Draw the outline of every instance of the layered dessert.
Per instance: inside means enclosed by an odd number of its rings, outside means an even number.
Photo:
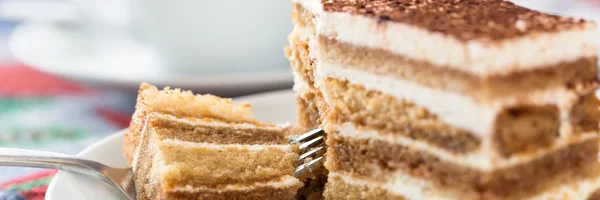
[[[588,199],[600,186],[597,157],[598,152],[599,102],[594,94],[598,80],[596,33],[595,24],[584,20],[557,16],[527,9],[506,1],[496,0],[430,1],[406,0],[293,0],[295,29],[290,35],[286,54],[294,71],[298,105],[299,124],[307,129],[322,127],[327,131],[327,150],[325,166],[329,173],[324,195],[326,199]]]
[[[125,152],[134,173],[134,180],[138,199],[291,199],[304,184],[294,176],[294,164],[298,156],[298,146],[287,144],[290,130],[289,126],[267,124],[254,119],[249,104],[233,104],[230,99],[225,99],[210,95],[195,95],[188,91],[166,89],[162,90],[147,84],[141,84],[135,110],[129,131],[125,136]]]

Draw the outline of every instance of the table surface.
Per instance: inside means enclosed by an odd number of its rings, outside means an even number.
[[[18,23],[14,22],[0,21],[0,146],[46,150],[70,154],[75,154],[97,140],[126,127],[133,109],[135,101],[135,93],[108,88],[100,88],[96,86],[66,80],[34,70],[15,61],[8,50],[8,36]],[[9,199],[42,199],[47,185],[55,171],[35,169],[0,167],[0,200]],[[600,0],[583,0],[576,2],[568,0],[515,0],[518,4],[560,14],[583,17],[600,21]]]

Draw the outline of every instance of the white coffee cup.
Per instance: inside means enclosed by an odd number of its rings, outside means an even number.
[[[131,0],[131,22],[134,29],[135,35],[155,47],[167,68],[188,72],[239,71],[246,71],[287,67],[283,52],[283,47],[287,42],[287,36],[293,27],[290,19],[291,9],[290,1],[284,0],[237,0],[233,1],[213,0],[177,0],[173,1],[155,0]]]
[[[86,15],[86,20],[81,25],[90,24],[88,18],[105,18],[99,21],[114,24],[106,27],[123,27],[132,35],[155,49],[165,71],[186,73],[191,72],[216,72],[249,71],[272,69],[284,69],[288,65],[283,53],[283,48],[287,42],[287,36],[293,28],[290,18],[291,10],[291,3],[287,0],[236,0],[232,1],[214,0],[176,0],[172,1],[158,0],[80,0],[74,5],[79,9],[79,14],[74,16]]]

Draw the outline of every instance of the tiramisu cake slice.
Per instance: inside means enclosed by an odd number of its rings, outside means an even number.
[[[210,95],[194,95],[188,91],[166,89],[160,92],[156,87],[142,83],[139,93],[135,112],[128,132],[125,137],[125,151],[133,171],[137,195],[137,199],[273,199],[290,200],[304,184],[294,177],[294,163],[298,157],[297,146],[287,144],[289,127],[266,124],[253,119],[249,104],[234,104],[229,100]]]
[[[599,102],[593,93],[597,88],[597,53],[595,25],[588,21],[546,14],[520,7],[508,1],[496,0],[293,0],[295,29],[290,36],[286,52],[296,76],[294,87],[298,95],[299,123],[308,129],[322,126],[327,132],[327,153],[325,166],[329,173],[324,195],[328,199],[586,199],[600,186],[599,166],[597,162],[598,142]]]

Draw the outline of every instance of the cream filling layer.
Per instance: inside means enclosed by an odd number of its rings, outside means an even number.
[[[404,197],[411,200],[424,199],[431,199],[448,200],[464,198],[466,197],[459,191],[454,191],[437,187],[430,182],[416,178],[397,172],[391,175],[393,177],[393,181],[385,182],[379,182],[366,180],[356,179],[352,177],[345,172],[330,172],[329,177],[339,178],[347,184],[361,186],[369,188],[377,187],[386,190],[393,194]],[[550,189],[525,199],[532,200],[553,200],[576,199],[581,200],[586,199],[600,187],[600,176],[594,176],[582,180],[572,181],[566,181],[559,187]]]
[[[344,172],[329,172],[328,176],[331,178],[339,178],[347,184],[370,188],[377,187],[390,192],[395,195],[403,197],[410,200],[430,199],[443,200],[451,200],[456,199],[457,195],[461,194],[454,194],[436,187],[430,182],[412,177],[401,173],[395,173],[389,176],[393,176],[392,181],[383,183],[381,182],[372,181],[357,179],[351,177]]]
[[[185,141],[169,139],[164,140],[160,141],[159,146],[168,146],[175,147],[179,148],[183,150],[188,149],[202,149],[211,150],[216,152],[229,151],[266,151],[276,149],[283,151],[289,152],[293,152],[291,145],[258,145],[260,144],[252,145],[228,144],[201,143],[198,143]]]
[[[337,135],[347,139],[370,140],[376,140],[399,145],[412,149],[428,153],[446,162],[452,163],[469,168],[473,168],[483,171],[490,171],[513,166],[531,161],[535,159],[553,152],[569,145],[597,138],[596,134],[583,134],[578,137],[562,139],[558,139],[553,147],[545,149],[541,149],[533,153],[525,155],[514,155],[508,158],[505,158],[494,152],[491,152],[491,147],[487,146],[483,146],[477,151],[465,154],[457,154],[419,140],[415,140],[410,138],[397,135],[387,134],[383,134],[375,130],[360,130],[350,122],[340,124],[330,124],[338,133]]]
[[[351,69],[346,69],[333,64],[326,63],[321,60],[317,63],[315,75],[315,84],[319,89],[324,90],[325,86],[323,82],[326,78],[334,78],[342,80],[347,80],[349,83],[362,86],[369,90],[379,91],[388,94],[397,98],[407,100],[414,103],[419,106],[425,108],[450,125],[469,131],[484,138],[492,135],[495,118],[502,109],[516,105],[522,104],[531,105],[557,105],[560,111],[560,116],[561,120],[566,121],[569,116],[569,110],[576,101],[579,95],[574,91],[570,91],[565,88],[561,87],[554,88],[541,91],[534,91],[524,97],[516,97],[512,96],[501,98],[497,98],[490,101],[477,102],[471,97],[462,94],[432,89],[389,76],[378,76],[367,72]],[[566,127],[561,127],[561,135],[566,135],[570,134],[569,127],[569,123],[562,123]],[[331,102],[332,97],[330,97],[325,90],[323,93],[325,100]]]
[[[309,88],[308,85],[297,72],[293,71],[294,78],[294,82],[293,89],[296,93],[300,94],[304,93],[309,92]]]
[[[172,115],[159,113],[152,113],[148,116],[152,115],[155,117],[160,118],[187,124],[194,126],[202,126],[223,127],[227,127],[237,129],[257,129],[262,130],[279,131],[283,131],[283,129],[289,126],[287,125],[263,126],[258,126],[254,124],[248,123],[229,123],[221,121],[205,121],[201,119],[195,118],[184,118],[176,117]]]
[[[377,19],[339,12],[324,12],[320,0],[293,0],[316,15],[315,23],[318,35],[327,36],[337,40],[360,46],[387,50],[393,53],[417,60],[427,61],[435,65],[444,66],[483,76],[495,74],[506,74],[519,71],[541,68],[561,62],[569,62],[585,57],[598,56],[598,47],[595,42],[597,35],[596,28],[592,22],[571,30],[552,33],[538,33],[516,38],[506,39],[498,42],[477,40],[461,41],[452,36],[430,31],[416,26],[399,23],[379,23]]]
[[[279,180],[266,182],[262,182],[245,185],[238,185],[240,184],[232,185],[227,185],[222,188],[196,187],[190,186],[188,185],[184,187],[176,187],[171,191],[176,191],[181,192],[186,191],[191,192],[195,192],[206,191],[213,192],[236,191],[244,191],[253,190],[253,189],[266,187],[278,189],[288,189],[296,187],[302,184],[298,179],[293,177],[294,176],[286,175]]]

